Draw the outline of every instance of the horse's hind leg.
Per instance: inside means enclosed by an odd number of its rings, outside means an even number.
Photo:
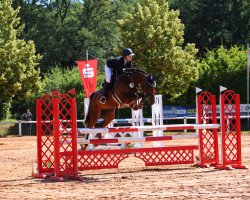
[[[96,110],[98,109],[94,109],[97,107],[93,106],[93,108],[90,104],[87,116],[87,120],[88,119],[86,124],[86,128],[91,128],[95,127],[95,126],[97,122],[100,117],[101,112],[99,111]],[[88,144],[84,144],[82,147],[82,150],[85,150],[87,148]],[[88,140],[89,138],[89,133],[87,133],[85,139]]]
[[[101,127],[99,128],[106,127],[115,117],[115,109],[106,109],[108,110],[104,110],[101,112],[101,116],[103,119],[103,121],[97,125],[97,127]]]
[[[95,127],[95,126],[97,122],[100,117],[101,112],[96,110],[92,110],[90,113],[90,120],[88,126],[88,128],[92,128]]]
[[[101,116],[103,119],[103,121],[96,125],[96,127],[101,128],[106,127],[115,117],[115,109],[107,109],[109,110],[104,110],[101,112]],[[98,133],[97,136],[98,138],[102,138],[102,137],[101,133]]]

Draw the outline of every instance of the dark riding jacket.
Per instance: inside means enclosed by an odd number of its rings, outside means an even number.
[[[121,56],[111,59],[108,59],[107,62],[107,67],[112,68],[113,70],[113,74],[116,75],[122,73],[124,68],[131,68],[132,66],[132,65],[131,61],[128,61],[125,65],[124,58]]]

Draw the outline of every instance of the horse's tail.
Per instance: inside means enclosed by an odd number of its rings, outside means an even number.
[[[93,92],[90,96],[90,101],[87,113],[85,118],[84,123],[85,128],[87,128],[89,124],[90,118],[90,112],[91,104],[91,100],[93,97],[94,93]]]

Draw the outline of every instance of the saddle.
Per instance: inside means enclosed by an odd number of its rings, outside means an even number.
[[[102,89],[98,91],[102,96],[103,97],[101,97],[99,102],[103,104],[107,103],[106,102],[106,96],[107,92],[112,91],[115,87],[117,83],[117,80],[119,80],[119,78],[121,75],[128,74],[124,72],[118,73],[116,70],[116,72],[112,74],[111,79],[110,85],[109,83],[108,85],[106,81],[104,81],[102,85]]]

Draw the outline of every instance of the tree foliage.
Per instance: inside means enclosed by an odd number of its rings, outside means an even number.
[[[125,15],[124,19],[118,21],[121,30],[123,45],[132,47],[135,50],[136,54],[134,62],[137,67],[146,69],[150,73],[154,73],[157,77],[158,89],[161,94],[166,94],[170,97],[176,97],[186,91],[190,84],[198,78],[198,61],[195,57],[197,50],[194,44],[188,44],[183,46],[184,25],[180,21],[178,11],[170,10],[167,0],[148,0],[142,5],[138,3],[136,9]]]
[[[36,68],[41,58],[40,56],[35,54],[35,46],[33,41],[29,41],[27,42],[21,39],[18,39],[24,27],[24,26],[20,24],[20,19],[17,15],[19,11],[19,9],[14,10],[11,5],[12,0],[0,1],[0,61],[0,91],[1,95],[0,102],[0,118],[7,118],[9,109],[10,109],[12,100],[19,100],[31,95],[39,91],[41,87],[39,73],[39,69]]]
[[[246,82],[247,74],[247,57],[246,50],[242,47],[238,47],[236,46],[232,47],[228,50],[222,46],[216,50],[209,51],[205,54],[205,58],[201,61],[200,75],[201,73],[199,80],[197,84],[198,86],[207,90],[213,93],[218,93],[219,86],[221,85],[233,90],[238,93],[242,94],[241,96],[242,102],[246,102],[246,86],[247,80]]]
[[[43,59],[40,66],[42,71],[45,72],[50,66],[59,66],[64,67],[73,66],[76,60],[85,58],[87,48],[90,56],[88,57],[99,57],[100,64],[104,65],[104,60],[112,54],[119,41],[119,34],[117,30],[116,19],[118,12],[116,1],[98,0],[87,0],[83,1],[69,0],[32,1],[19,0],[15,0],[17,5],[22,5],[21,15],[23,19],[28,25],[22,37],[34,40],[37,45],[37,51],[43,55]]]
[[[41,0],[13,0],[13,6],[14,10],[7,6],[11,0],[0,1],[0,75],[1,109],[8,110],[13,100],[12,111],[17,112],[22,112],[27,108],[34,107],[34,99],[39,96],[35,94],[40,88],[37,66],[38,62],[42,72],[44,92],[50,92],[54,89],[60,89],[61,93],[73,87],[77,88],[78,105],[82,105],[82,100],[84,96],[78,71],[68,69],[79,59],[85,59],[85,52],[88,48],[89,57],[98,57],[99,63],[99,72],[103,70],[104,63],[108,57],[116,55],[117,49],[128,47],[135,49],[134,65],[156,75],[158,79],[158,92],[164,94],[169,103],[180,103],[184,105],[193,103],[194,95],[193,87],[199,86],[212,91],[217,91],[219,83],[240,92],[243,99],[246,95],[246,75],[244,69],[235,71],[236,67],[230,64],[230,68],[225,77],[224,73],[228,67],[229,58],[223,58],[228,65],[221,65],[222,55],[217,52],[217,48],[221,49],[220,44],[226,48],[222,51],[228,52],[230,47],[234,45],[250,43],[249,23],[250,15],[250,5],[247,0],[238,1],[226,0],[222,1],[200,0],[170,0],[170,8],[166,0]],[[197,50],[194,45],[199,48],[199,56],[204,56],[207,50],[209,50],[201,64],[202,68],[200,72],[201,76],[197,83],[198,71],[199,67],[195,58]],[[244,60],[243,48],[233,47],[238,48],[234,56]],[[42,55],[43,59],[35,55],[35,45],[38,53]],[[103,74],[99,73],[98,80],[103,79]],[[207,57],[213,57],[213,63]],[[242,65],[234,61],[235,66]]]
[[[233,0],[216,0],[218,1],[210,0],[171,0],[171,7],[180,10],[180,17],[182,21],[186,26],[185,31],[185,41],[195,43],[200,51],[200,55],[204,55],[207,49],[211,50],[217,48],[221,45],[226,46],[224,47],[229,48],[233,45],[245,45],[250,42],[250,5],[249,0],[231,1]]]

